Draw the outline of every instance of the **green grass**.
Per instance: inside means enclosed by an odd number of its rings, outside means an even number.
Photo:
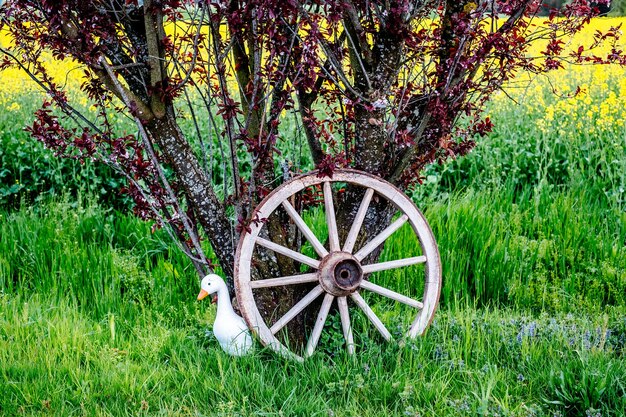
[[[330,319],[317,356],[303,364],[290,363],[260,349],[252,357],[233,359],[224,355],[208,332],[215,312],[212,305],[196,302],[197,276],[187,260],[161,233],[151,234],[149,224],[101,208],[87,201],[72,203],[63,200],[0,215],[0,414],[9,415],[329,415],[344,416],[411,415],[586,415],[587,411],[607,416],[626,414],[626,363],[623,359],[626,334],[624,291],[614,293],[615,299],[605,299],[601,284],[623,286],[624,221],[596,214],[593,223],[574,206],[564,214],[560,209],[578,197],[567,193],[535,206],[533,201],[513,207],[487,193],[477,193],[429,204],[425,211],[439,240],[444,266],[443,304],[427,336],[403,347],[385,344],[361,316],[353,317],[360,347],[357,358],[346,357],[337,317]],[[406,284],[416,281],[408,270],[373,278],[410,295],[416,291]],[[384,259],[408,252],[412,244],[404,229],[385,249]],[[373,307],[388,324],[406,316],[404,310],[379,303]],[[556,254],[563,252],[575,257],[561,261]],[[587,283],[597,282],[600,287],[595,293]],[[611,271],[600,269],[601,264],[613,267]],[[606,242],[605,233],[615,238]],[[534,292],[546,295],[535,299]],[[595,265],[595,275],[588,272]]]
[[[529,199],[506,189],[502,191],[468,192],[459,197],[430,205],[426,213],[439,243],[444,270],[443,300],[463,299],[472,300],[482,304],[512,305],[517,307],[553,311],[574,311],[582,308],[590,312],[596,312],[606,305],[626,305],[626,212],[606,207],[582,189],[531,195]]]
[[[84,161],[58,158],[41,143],[30,138],[24,128],[31,125],[35,117],[34,113],[43,100],[42,96],[31,92],[19,97],[20,109],[0,112],[0,206],[16,208],[22,205],[27,206],[52,196],[71,195],[75,198],[83,192],[97,197],[100,202],[118,207],[128,207],[130,199],[118,192],[123,181],[121,177],[103,164],[95,163],[89,160]]]
[[[150,229],[151,225],[136,218],[123,216],[86,202],[82,204],[59,201],[11,213],[0,211],[0,286],[5,292],[22,294],[39,293],[63,301],[70,301],[80,309],[99,316],[113,310],[120,314],[130,314],[135,310],[128,307],[137,304],[148,306],[157,305],[167,311],[167,306],[180,300],[189,289],[197,286],[197,275],[186,257],[176,248],[162,231],[152,235]]]
[[[623,313],[617,311],[593,318],[581,316],[526,316],[513,311],[466,308],[441,312],[427,336],[405,346],[385,345],[375,339],[354,359],[340,352],[331,357],[320,353],[303,364],[287,362],[261,350],[249,357],[234,359],[225,355],[205,333],[213,307],[189,308],[186,321],[171,321],[165,313],[145,308],[132,321],[111,313],[98,319],[80,312],[73,303],[36,294],[26,296],[4,295],[0,298],[0,376],[0,411],[6,415],[169,415],[221,415],[226,416],[299,415],[303,416],[458,415],[591,415],[618,416],[626,414],[626,363],[623,359],[626,328]]]

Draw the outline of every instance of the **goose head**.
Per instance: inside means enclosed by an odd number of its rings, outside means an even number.
[[[204,299],[207,295],[215,294],[211,302],[217,302],[217,294],[222,290],[228,291],[227,287],[223,279],[219,276],[215,274],[209,274],[204,277],[201,281],[201,290],[196,299],[200,300]]]

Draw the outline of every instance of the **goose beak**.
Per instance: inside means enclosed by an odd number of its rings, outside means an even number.
[[[202,289],[201,290],[197,297],[197,300],[201,300],[205,298],[205,297],[209,295],[210,294],[206,291]]]

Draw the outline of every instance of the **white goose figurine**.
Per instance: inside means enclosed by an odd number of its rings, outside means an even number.
[[[248,327],[242,317],[236,314],[233,310],[228,289],[223,279],[219,276],[215,274],[209,274],[202,279],[201,284],[201,290],[197,297],[199,301],[211,294],[217,293],[217,312],[213,327],[213,332],[223,350],[229,354],[236,356],[242,356],[248,353],[251,349],[253,345],[253,340]]]

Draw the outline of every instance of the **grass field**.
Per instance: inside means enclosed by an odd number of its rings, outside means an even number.
[[[56,202],[1,215],[0,272],[2,292],[0,300],[0,410],[6,415],[338,415],[549,415],[623,415],[626,411],[626,321],[622,290],[611,300],[603,299],[601,289],[584,285],[604,279],[608,285],[623,285],[623,257],[604,253],[600,238],[577,222],[560,224],[562,228],[578,234],[571,242],[589,239],[581,251],[616,270],[622,268],[621,278],[599,271],[583,280],[589,259],[564,275],[562,285],[558,286],[558,263],[543,265],[544,259],[524,259],[524,254],[535,251],[507,248],[507,229],[482,227],[471,214],[476,208],[497,218],[505,215],[511,206],[489,207],[494,197],[477,194],[450,199],[447,203],[438,203],[426,212],[440,238],[445,272],[444,304],[427,336],[403,347],[384,344],[371,329],[355,324],[356,331],[365,331],[357,358],[346,357],[339,334],[322,340],[323,352],[304,364],[287,363],[268,352],[259,351],[253,356],[235,361],[224,355],[207,331],[215,310],[210,305],[194,302],[198,282],[187,261],[160,236],[151,236],[147,224],[83,203]],[[385,257],[402,250],[404,239],[399,234],[387,248]],[[498,285],[508,288],[514,284],[519,288],[508,299],[498,292]],[[563,218],[552,205],[548,222],[559,223]],[[546,292],[538,301],[522,288]],[[514,257],[508,261],[489,254],[500,251]],[[462,272],[476,258],[475,274]],[[472,222],[474,226],[461,237],[456,233]],[[533,221],[518,211],[519,223]],[[495,306],[476,307],[476,299]],[[554,203],[558,208],[569,203],[559,198]]]
[[[163,233],[151,234],[150,225],[106,207],[106,195],[116,188],[101,167],[60,162],[30,140],[20,128],[28,122],[37,94],[16,88],[13,95],[3,89],[0,102],[0,213],[0,415],[34,415],[327,416],[568,416],[601,417],[626,415],[626,98],[626,72],[623,68],[575,67],[509,92],[519,104],[497,95],[487,110],[497,127],[467,158],[427,168],[425,183],[411,192],[433,228],[442,256],[444,282],[440,309],[427,335],[404,346],[385,344],[358,316],[354,326],[361,336],[358,356],[345,356],[337,316],[331,319],[319,353],[303,364],[289,363],[259,348],[253,356],[234,360],[222,353],[209,330],[215,306],[194,301],[199,285],[193,268]],[[377,275],[376,280],[407,294],[415,292],[410,270]],[[410,251],[411,242],[403,229],[385,247],[383,259],[396,259]],[[405,310],[388,310],[383,303],[373,306],[384,319],[393,324]],[[34,205],[28,195],[45,192]],[[577,85],[584,91],[573,97]]]

